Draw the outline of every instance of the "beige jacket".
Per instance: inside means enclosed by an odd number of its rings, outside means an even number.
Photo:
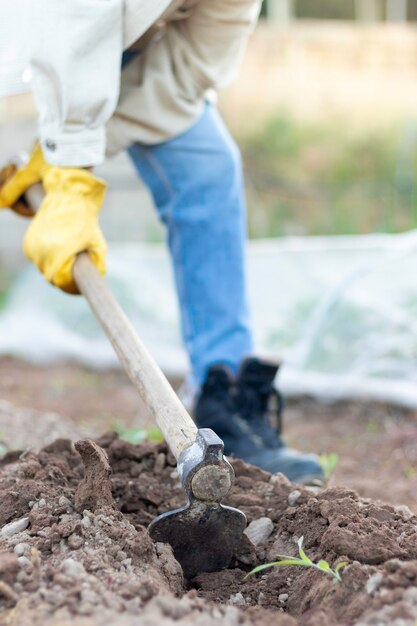
[[[208,90],[221,88],[233,78],[245,47],[247,39],[257,20],[261,0],[35,0],[33,31],[35,35],[32,56],[33,88],[39,112],[39,131],[46,158],[53,164],[67,166],[96,165],[104,159],[106,144],[111,154],[136,141],[149,144],[158,143],[187,130],[200,114]],[[122,51],[129,48],[140,52],[121,72]]]

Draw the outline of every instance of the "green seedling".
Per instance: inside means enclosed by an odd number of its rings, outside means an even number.
[[[336,453],[330,453],[328,454],[321,454],[319,458],[319,462],[323,470],[326,484],[328,483],[331,477],[339,462],[339,455]]]
[[[406,478],[412,478],[417,474],[417,470],[412,465],[408,465],[404,468],[403,472]]]
[[[152,427],[148,429],[144,429],[136,427],[127,427],[121,424],[115,423],[113,427],[115,431],[119,435],[120,439],[127,441],[132,444],[138,444],[144,441],[153,441],[158,443],[162,442],[164,438],[160,430],[156,427]]]
[[[374,435],[378,433],[380,427],[378,422],[376,419],[372,418],[373,419],[369,419],[366,425],[366,430],[369,434]]]
[[[299,566],[317,569],[323,573],[332,576],[333,583],[340,583],[341,581],[340,570],[345,567],[348,563],[347,561],[339,563],[332,569],[327,561],[321,560],[317,563],[315,563],[307,556],[302,547],[303,541],[303,537],[299,537],[298,543],[299,557],[295,557],[286,555],[278,555],[280,560],[273,562],[260,565],[256,567],[247,574],[244,579],[245,580],[250,576],[254,574],[265,570],[272,567],[289,566]]]

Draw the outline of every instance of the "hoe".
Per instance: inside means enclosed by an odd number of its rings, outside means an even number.
[[[149,532],[154,541],[170,543],[187,579],[201,572],[217,571],[228,566],[246,525],[246,518],[242,511],[220,504],[231,488],[234,478],[233,468],[223,454],[224,442],[210,429],[197,429],[194,423],[158,366],[146,348],[105,282],[91,261],[86,252],[78,255],[73,267],[74,280],[113,346],[124,369],[155,420],[177,461],[177,470],[188,499],[186,506],[160,515],[150,523]],[[39,207],[44,194],[41,184],[31,187],[26,193],[26,200],[34,212]]]

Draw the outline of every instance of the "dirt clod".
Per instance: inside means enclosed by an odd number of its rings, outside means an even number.
[[[85,475],[78,487],[75,493],[75,509],[80,512],[87,509],[93,512],[100,508],[107,506],[115,506],[112,494],[110,477],[111,471],[107,456],[104,450],[91,440],[82,440],[75,443],[75,448],[80,455],[85,469]]]
[[[6,552],[0,552],[0,580],[6,583],[13,583],[15,579],[16,575],[19,570],[19,566],[18,559],[14,554],[10,554]]]

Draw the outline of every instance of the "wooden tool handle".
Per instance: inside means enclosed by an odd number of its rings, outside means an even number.
[[[88,301],[91,308],[113,346],[127,374],[139,393],[164,436],[172,452],[177,460],[184,449],[195,442],[197,428],[162,372],[138,336],[135,330],[113,295],[108,286],[95,267],[86,252],[78,255],[73,267],[73,276],[80,291]],[[44,196],[43,186],[39,184],[33,186],[24,194],[30,206],[37,211]]]

